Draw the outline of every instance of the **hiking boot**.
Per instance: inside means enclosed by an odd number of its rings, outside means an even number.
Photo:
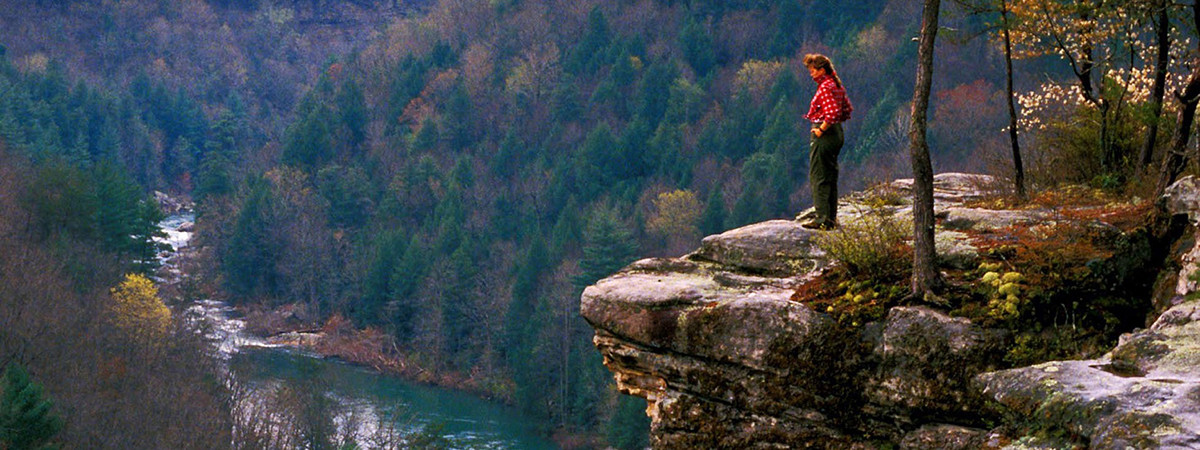
[[[834,229],[838,226],[835,221],[822,220],[815,218],[801,222],[800,224],[803,228],[822,230],[830,230]]]

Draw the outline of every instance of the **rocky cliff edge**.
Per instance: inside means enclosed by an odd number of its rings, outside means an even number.
[[[1200,248],[1193,235],[1200,205],[1200,182],[1190,178],[1179,181],[1159,203],[1166,216],[1190,222],[1174,253],[1153,300],[1161,314],[1148,329],[1125,334],[1117,347],[1097,360],[1052,362],[998,371],[1011,338],[1003,328],[987,328],[924,305],[893,306],[882,319],[859,327],[840,326],[832,317],[791,299],[796,288],[832,264],[815,243],[816,233],[789,219],[762,222],[704,238],[698,251],[677,259],[642,259],[583,291],[580,313],[597,329],[594,342],[622,392],[647,399],[653,448],[872,448],[881,444],[912,448],[1059,448],[1077,446],[1096,448],[1200,448],[1200,302],[1194,301]],[[941,224],[993,231],[1017,223],[1035,223],[1060,215],[1048,210],[993,210],[967,206],[991,180],[981,175],[941,174],[935,178],[935,210]],[[939,228],[939,249],[944,265],[972,265],[978,252],[960,233]],[[843,197],[839,222],[850,223],[866,207],[861,194]],[[901,216],[912,213],[909,205],[884,207]],[[890,187],[903,191],[912,181],[900,180]]]

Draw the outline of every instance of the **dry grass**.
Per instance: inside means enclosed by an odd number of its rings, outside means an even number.
[[[817,245],[854,276],[861,275],[871,279],[885,280],[894,278],[907,267],[911,248],[906,241],[912,227],[910,222],[900,220],[876,209],[863,212],[857,219],[844,224],[817,237]]]

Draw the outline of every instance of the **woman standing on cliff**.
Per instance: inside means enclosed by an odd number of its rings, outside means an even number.
[[[827,230],[837,227],[837,202],[838,156],[844,143],[842,123],[850,118],[852,107],[846,96],[845,90],[828,57],[820,54],[807,54],[804,59],[804,63],[818,87],[805,118],[812,122],[809,169],[809,180],[815,208],[816,216],[800,224],[804,227]]]

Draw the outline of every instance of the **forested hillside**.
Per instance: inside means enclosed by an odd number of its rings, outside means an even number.
[[[0,53],[20,72],[47,74],[45,85],[34,97],[0,88],[0,124],[16,120],[32,127],[22,135],[3,135],[12,146],[49,154],[62,151],[79,160],[85,151],[93,158],[115,150],[120,134],[120,160],[145,188],[185,193],[196,187],[202,165],[218,166],[235,161],[254,160],[247,156],[277,138],[290,121],[298,98],[313,84],[330,58],[354,52],[395,18],[413,10],[424,2],[336,2],[228,0],[207,2],[103,1],[21,1],[0,8]],[[102,123],[97,107],[113,111]],[[44,121],[47,113],[55,114],[55,129]],[[71,127],[61,121],[71,119]]]
[[[814,89],[799,61],[806,52],[830,53],[857,106],[844,157],[851,186],[890,175],[906,144],[906,100],[911,90],[917,7],[904,2],[862,2],[839,6],[820,2],[442,2],[432,6],[426,14],[398,21],[366,49],[329,65],[297,105],[295,119],[270,155],[279,164],[262,173],[247,173],[245,185],[203,202],[200,224],[213,247],[224,288],[240,303],[274,306],[298,302],[317,318],[339,313],[393,337],[402,359],[441,375],[441,380],[512,400],[553,428],[590,435],[607,429],[614,440],[645,433],[639,405],[630,401],[624,410],[590,342],[592,331],[578,316],[577,300],[581,289],[640,256],[686,253],[705,234],[769,218],[790,217],[807,205],[807,123],[801,119]],[[1004,118],[994,81],[1004,73],[985,39],[962,43],[943,64],[995,67],[986,71],[945,70],[939,113],[947,117],[939,161],[950,167],[965,167],[1002,138]]]
[[[581,289],[639,257],[683,254],[705,235],[765,219],[791,217],[809,205],[807,184],[808,102],[815,89],[800,61],[807,52],[830,55],[855,107],[842,154],[842,190],[906,175],[909,116],[921,5],[907,1],[824,2],[807,0],[673,1],[442,0],[435,2],[262,0],[166,2],[107,0],[100,2],[19,1],[0,12],[0,134],[17,166],[34,173],[15,192],[29,192],[20,239],[54,251],[81,242],[125,259],[121,269],[76,282],[81,290],[105,292],[153,252],[146,239],[155,216],[142,199],[153,189],[193,195],[198,201],[198,228],[213,286],[232,302],[250,309],[299,304],[305,319],[318,324],[337,314],[387,337],[386,350],[436,380],[514,402],[555,430],[628,448],[646,433],[640,404],[617,394],[591,343],[592,330],[577,314]],[[1149,20],[1140,15],[1124,40],[1109,35],[1099,91],[1116,106],[1097,114],[1040,83],[1069,84],[1070,69],[1026,21],[1016,73],[1018,91],[1055,94],[1022,96],[1027,141],[1045,143],[1028,154],[1032,180],[1046,184],[1061,176],[1121,189],[1132,165],[1110,160],[1099,166],[1063,165],[1061,156],[1085,151],[1098,132],[1113,153],[1132,154],[1144,125],[1163,120],[1149,113],[1146,96],[1125,95],[1149,76]],[[1004,61],[994,10],[970,11],[950,5],[937,54],[929,136],[936,170],[985,170],[1009,177]],[[91,266],[66,257],[64,277]],[[1125,124],[1104,131],[1091,123]]]
[[[218,448],[247,444],[234,441],[230,385],[220,370],[213,349],[183,309],[150,283],[160,245],[153,241],[161,215],[149,194],[153,188],[183,194],[230,190],[236,181],[220,176],[281,130],[297,97],[328,55],[348,51],[357,35],[369,35],[374,25],[336,29],[312,16],[313,7],[291,10],[280,4],[273,17],[252,5],[163,2],[11,2],[0,9],[0,374],[0,448],[39,448],[45,442],[71,448]],[[249,27],[228,27],[255,19],[281,34],[270,39],[243,34]],[[396,6],[362,15],[378,26],[402,10]],[[297,29],[333,30],[328,37],[299,37]],[[342,17],[363,7],[349,4]],[[272,68],[238,66],[249,61]],[[229,78],[241,73],[241,83]]]

